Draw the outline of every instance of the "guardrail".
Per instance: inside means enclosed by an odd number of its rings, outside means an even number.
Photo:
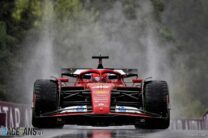
[[[21,127],[31,127],[31,105],[13,103],[0,101],[0,126],[10,127],[14,128]],[[170,129],[179,130],[177,129],[188,130],[202,130],[207,129],[208,131],[208,112],[206,112],[201,119],[181,119],[171,120],[170,125]]]

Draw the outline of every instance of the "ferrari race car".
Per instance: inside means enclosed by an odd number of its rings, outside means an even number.
[[[60,78],[55,78],[44,80],[45,79],[36,80],[34,84],[33,100],[32,123],[34,127],[41,128],[61,128],[66,124],[98,126],[129,125],[133,125],[137,128],[152,129],[165,129],[169,127],[170,118],[168,85],[166,81],[154,80],[146,80],[138,77],[137,69],[122,69],[104,68],[102,64],[102,59],[108,58],[108,56],[98,56],[93,56],[92,59],[98,59],[99,63],[97,69],[83,68],[63,68]],[[125,80],[132,80],[128,82]]]

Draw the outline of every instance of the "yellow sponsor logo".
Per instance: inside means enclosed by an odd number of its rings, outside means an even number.
[[[96,91],[97,94],[102,94],[106,93],[106,91],[100,90]]]

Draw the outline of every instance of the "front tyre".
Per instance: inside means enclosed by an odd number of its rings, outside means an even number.
[[[34,105],[32,113],[32,124],[34,127],[41,128],[59,128],[63,126],[63,124],[58,124],[53,118],[53,120],[45,118],[44,119],[40,117],[40,115],[45,113],[57,110],[58,104],[58,96],[57,91],[58,93],[58,87],[56,82],[51,80],[37,80],[34,85],[34,90],[33,94],[34,98]]]
[[[147,119],[144,126],[142,126],[142,128],[153,129],[166,129],[169,127],[170,121],[169,101],[169,93],[168,86],[166,81],[149,81],[144,84],[144,94],[145,106],[145,110],[148,112],[159,114],[160,114],[162,118],[160,119]],[[136,125],[135,125],[136,128],[140,127]]]

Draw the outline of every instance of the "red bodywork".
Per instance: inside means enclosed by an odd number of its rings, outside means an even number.
[[[136,121],[148,118],[151,118],[152,116],[148,114],[142,112],[138,113],[113,112],[111,112],[111,99],[112,91],[113,89],[124,88],[127,90],[132,88],[136,88],[141,89],[143,81],[142,79],[138,79],[138,78],[132,80],[131,86],[128,86],[124,81],[125,75],[119,73],[119,72],[107,69],[91,69],[93,70],[89,70],[81,72],[76,78],[76,80],[73,86],[70,86],[65,83],[68,82],[66,78],[59,78],[58,82],[61,82],[61,87],[63,88],[78,87],[76,88],[83,87],[84,87],[84,90],[89,90],[91,95],[92,111],[82,112],[62,112],[64,113],[59,112],[51,115],[51,116],[58,117],[64,117],[65,119],[65,123],[71,124],[86,125],[105,126],[112,125],[111,123],[113,123],[113,125],[122,125],[134,124]],[[110,79],[106,76],[110,74],[117,76],[116,79]],[[91,74],[91,78],[89,79],[84,79],[83,76],[87,74]],[[105,122],[103,123],[91,123],[95,121],[98,122]],[[97,76],[99,79],[95,80]],[[112,121],[112,120],[112,119],[116,121]],[[140,93],[142,92],[141,90]]]
[[[81,86],[83,86],[91,91],[92,105],[93,113],[96,114],[106,114],[110,113],[110,102],[111,90],[115,87],[121,86],[125,86],[125,85],[120,74],[114,71],[105,69],[103,70],[92,70],[86,71],[80,74],[80,76],[75,84],[76,87],[76,85]],[[118,79],[117,79],[112,82],[111,80],[107,79],[107,73],[111,73],[117,75],[118,77]],[[89,80],[83,80],[82,77],[85,74],[89,74],[87,73],[92,73],[92,78]],[[100,79],[96,81],[96,77]]]
[[[56,119],[57,122],[61,121],[61,124],[68,124],[87,125],[98,126],[121,125],[127,125],[144,124],[145,120],[158,119],[162,119],[161,115],[159,114],[147,112],[145,109],[144,98],[144,88],[146,81],[138,77],[137,69],[111,69],[103,68],[102,59],[109,58],[104,56],[94,57],[94,58],[99,59],[99,63],[97,69],[88,69],[66,68],[62,69],[61,77],[52,81],[57,82],[57,109],[57,110],[50,112],[43,113],[38,117],[45,120]],[[137,77],[128,82],[126,82],[126,78],[130,77]],[[52,120],[47,122],[53,122]],[[70,78],[74,78],[74,80]],[[35,96],[34,99],[35,102]]]
[[[120,74],[119,72],[107,69],[101,69],[103,70],[97,69],[91,69],[93,70],[88,70],[83,72],[82,71],[78,77],[77,75],[76,83],[75,81],[74,86],[68,86],[64,83],[69,81],[68,78],[63,77],[58,79],[59,82],[62,82],[62,87],[84,87],[84,89],[89,89],[91,93],[92,105],[92,112],[78,113],[74,113],[68,112],[53,114],[52,116],[60,117],[63,116],[67,117],[68,116],[87,115],[113,115],[111,116],[118,115],[126,116],[139,117],[150,118],[151,116],[144,113],[113,113],[110,111],[111,103],[111,93],[112,89],[121,88],[125,87],[126,89],[130,88],[141,87],[143,82],[143,79],[141,79],[137,78],[132,80],[133,84],[132,86],[127,86],[127,85],[124,81],[125,75]],[[115,74],[117,77],[117,79],[111,80],[107,78],[107,74],[111,73],[109,74]],[[86,74],[92,74],[92,78],[90,79],[83,79],[83,75],[85,75]],[[100,79],[101,80],[96,80],[95,77],[99,77]],[[139,83],[140,85],[137,84]]]

